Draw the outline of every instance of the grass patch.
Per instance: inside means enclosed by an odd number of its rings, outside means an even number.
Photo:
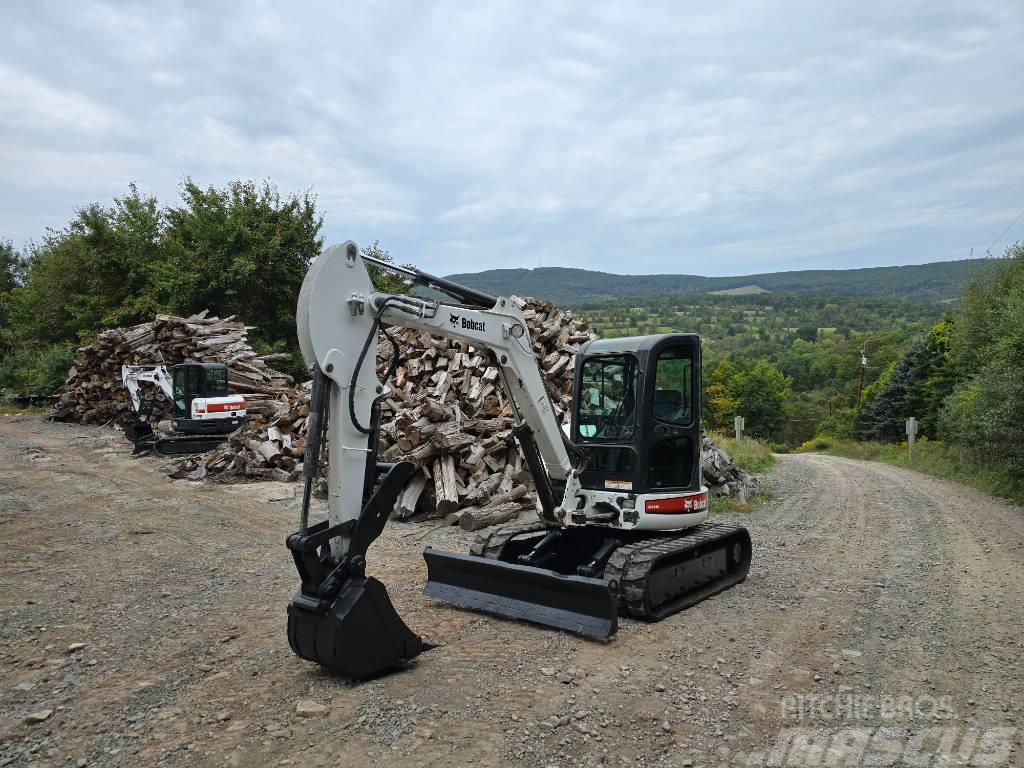
[[[775,465],[776,460],[772,453],[772,448],[768,442],[749,437],[745,437],[739,442],[723,433],[715,432],[711,434],[712,441],[728,453],[740,467],[753,474],[763,473]]]
[[[0,403],[0,416],[29,415],[45,415],[48,411],[48,406],[44,405],[21,406],[11,403]]]
[[[734,438],[721,433],[716,432],[711,434],[712,441],[729,454],[740,467],[753,474],[761,474],[775,465],[776,461],[769,443],[753,438],[745,437],[738,444]],[[763,488],[745,503],[741,503],[735,496],[720,496],[711,498],[709,510],[712,515],[727,513],[748,512],[758,505],[768,500],[771,495]]]
[[[940,441],[920,439],[915,444],[913,460],[909,458],[906,443],[887,443],[872,441],[860,441],[842,440],[831,437],[819,437],[804,443],[796,452],[820,452],[850,458],[883,462],[920,471],[931,475],[963,484],[990,494],[1010,499],[1018,503],[1024,503],[1024,483],[1001,468],[981,463],[970,454]]]
[[[770,500],[773,496],[768,489],[763,488],[745,503],[741,503],[735,496],[724,496],[712,497],[709,502],[709,513],[712,515],[750,512],[753,508]]]

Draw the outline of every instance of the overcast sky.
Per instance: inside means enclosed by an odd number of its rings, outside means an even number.
[[[515,266],[577,266],[624,273],[681,272],[718,275],[793,269],[915,263],[980,255],[1024,207],[1024,1],[773,2],[758,3],[441,3],[206,3],[110,5],[86,2],[3,2],[0,14],[0,237],[20,245],[66,223],[80,205],[124,194],[130,182],[172,204],[182,177],[217,186],[236,178],[272,179],[284,193],[309,189],[318,196],[328,241],[379,239],[400,259],[440,273]],[[1024,237],[1023,220],[993,250]]]

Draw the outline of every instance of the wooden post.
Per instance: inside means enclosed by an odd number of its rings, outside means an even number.
[[[857,394],[857,409],[861,407],[864,378],[865,371],[867,366],[867,359],[866,355],[867,341],[865,340],[862,346],[860,370]]]
[[[918,420],[914,417],[910,417],[906,419],[906,428],[908,451],[908,459],[912,461],[913,457],[913,451],[916,435],[918,431]]]
[[[745,417],[741,416],[736,416],[734,419],[735,436],[736,442],[741,442],[745,428]]]

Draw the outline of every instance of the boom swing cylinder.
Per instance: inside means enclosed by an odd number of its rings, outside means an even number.
[[[416,469],[409,462],[377,463],[378,399],[385,390],[374,365],[378,333],[396,325],[441,335],[490,352],[518,423],[513,430],[537,490],[538,521],[484,534],[468,556],[426,548],[428,579],[424,594],[478,610],[605,638],[616,632],[619,612],[656,619],[744,579],[750,561],[750,540],[744,528],[706,524],[707,490],[700,484],[699,337],[683,334],[589,343],[577,355],[571,441],[565,438],[545,389],[524,316],[509,299],[490,296],[415,270],[394,267],[414,282],[441,290],[456,299],[450,303],[375,291],[365,267],[365,260],[351,241],[328,249],[311,266],[300,292],[297,319],[300,346],[315,375],[304,468],[306,483],[300,527],[287,541],[303,584],[288,606],[289,642],[297,654],[351,677],[368,677],[419,654],[427,646],[399,618],[382,584],[366,574],[369,545],[381,534],[399,493]],[[327,520],[309,525],[310,496],[322,445],[329,451]]]

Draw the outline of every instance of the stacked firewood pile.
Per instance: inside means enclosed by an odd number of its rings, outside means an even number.
[[[728,453],[705,436],[703,440],[703,478],[712,496],[734,495],[742,503],[746,503],[758,489],[757,478],[739,467]]]
[[[394,513],[396,518],[442,518],[469,531],[513,520],[534,505],[533,485],[511,430],[513,419],[497,370],[482,351],[418,331],[392,329],[391,335],[398,347],[399,364],[381,402],[382,421],[379,457],[382,461],[409,460],[420,468],[398,499]],[[257,479],[298,480],[301,476],[310,394],[309,383],[296,390],[290,402],[277,402],[231,436],[228,442],[207,454],[178,459],[171,472],[172,477],[197,480],[210,477],[229,482]],[[559,419],[569,419],[575,351],[594,335],[587,324],[546,301],[513,299],[525,314],[547,388]],[[745,500],[753,492],[756,481],[709,441],[705,439],[705,480],[714,494],[740,494]],[[382,336],[378,349],[378,374],[383,380],[396,350]],[[320,468],[319,491],[324,491],[326,464]]]
[[[81,348],[68,377],[65,391],[51,410],[51,416],[57,420],[87,423],[128,422],[132,412],[130,400],[122,384],[121,365],[172,365],[184,362],[217,362],[227,364],[229,391],[246,395],[248,412],[257,414],[269,408],[277,408],[272,403],[285,397],[292,379],[267,365],[283,356],[277,355],[260,356],[247,342],[247,326],[231,317],[223,318],[211,317],[204,311],[188,318],[159,314],[154,321],[127,328],[112,329],[100,333],[92,344]],[[160,393],[146,391],[143,396],[153,399],[157,406],[152,417],[158,419],[170,413],[170,405]]]
[[[379,457],[382,461],[409,460],[421,467],[397,502],[395,513],[400,520],[415,515],[444,517],[471,530],[513,519],[533,502],[529,475],[511,431],[514,419],[497,371],[485,352],[457,342],[408,329],[396,329],[389,332],[398,348],[399,364],[381,403],[382,424]],[[305,422],[308,415],[309,389],[303,386],[293,401],[252,420],[219,448],[207,454],[179,460],[171,476],[198,479],[214,474],[225,480],[256,478],[298,480],[305,446]],[[588,324],[548,302],[512,297],[525,316],[551,401],[559,420],[569,420],[574,356],[581,344],[595,337]],[[382,337],[378,350],[378,373],[383,378],[396,350]]]

